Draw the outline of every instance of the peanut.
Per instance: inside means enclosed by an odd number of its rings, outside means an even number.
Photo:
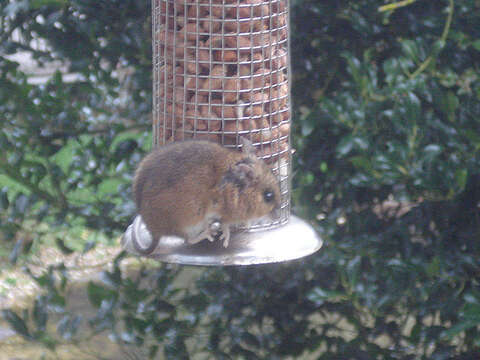
[[[237,101],[238,99],[239,92],[240,86],[240,82],[238,78],[226,78],[228,79],[224,81],[223,94],[224,101],[227,103],[232,103]]]
[[[214,57],[215,61],[217,61],[227,63],[236,63],[237,61],[237,52],[232,50],[218,50],[214,51]]]
[[[223,19],[223,11],[224,7],[220,5],[212,5],[211,8],[211,14],[214,18],[219,19]]]
[[[288,122],[286,123],[284,123],[279,126],[280,136],[285,137],[283,136],[288,136],[290,132],[290,123]]]
[[[220,130],[221,126],[221,120],[213,111],[209,111],[208,106],[203,106],[205,107],[202,107],[200,115],[201,115],[202,119],[198,120],[199,127],[198,128],[199,130],[218,131]],[[202,124],[203,130],[200,126],[200,122]]]
[[[214,134],[206,132],[197,132],[193,134],[192,135],[191,133],[192,137],[198,140],[202,140],[211,141],[219,143],[221,142],[221,136],[217,134]]]
[[[204,20],[200,22],[200,26],[204,33],[216,33],[220,31],[222,23],[217,16],[207,16]]]
[[[188,14],[188,20],[191,21],[195,21],[199,18],[201,18],[205,17],[208,13],[208,7],[206,6],[202,6],[199,4],[192,4],[194,5],[189,5]]]
[[[228,120],[236,119],[237,115],[235,107],[230,105],[231,104],[222,104],[220,99],[213,99],[211,107],[213,112],[220,118],[222,118]],[[222,112],[223,109],[223,114]]]
[[[276,69],[281,70],[285,69],[287,66],[287,55],[286,50],[280,47],[276,49],[273,53],[273,55],[271,61],[272,65],[272,69]]]
[[[188,41],[196,41],[198,36],[201,31],[201,28],[199,24],[195,23],[188,23],[184,28],[179,31],[179,33],[184,34],[182,33],[186,32],[186,37]]]
[[[283,121],[289,121],[290,119],[290,112],[288,108],[285,108],[280,111],[281,119]]]
[[[227,135],[235,135],[240,130],[238,126],[238,122],[236,120],[233,120],[229,121],[224,121],[223,130],[226,136]]]

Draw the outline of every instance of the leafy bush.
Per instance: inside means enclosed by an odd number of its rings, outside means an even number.
[[[315,256],[284,264],[202,270],[193,290],[174,287],[178,268],[166,266],[142,270],[141,278],[155,280],[147,284],[122,277],[118,257],[114,271],[103,273],[102,282],[88,286],[89,297],[99,312],[91,322],[93,331],[110,331],[118,341],[149,348],[151,358],[160,350],[168,358],[186,358],[198,350],[214,358],[296,358],[387,359],[472,359],[480,348],[480,158],[480,84],[479,79],[480,9],[477,1],[412,1],[401,7],[390,3],[379,9],[379,1],[327,1],[297,0],[292,3],[292,53],[296,161],[294,176],[295,213],[311,220],[327,243]],[[81,76],[77,82],[66,83],[58,73],[45,85],[31,85],[15,63],[0,56],[0,111],[3,184],[1,227],[8,238],[28,220],[79,223],[104,230],[121,231],[133,213],[128,188],[131,171],[148,145],[148,115],[151,106],[149,5],[132,1],[37,1],[1,2],[1,53],[27,49],[40,62],[58,58]],[[56,296],[44,298],[32,311],[40,329],[49,315],[40,307],[63,297],[60,285],[53,280],[42,283]],[[52,52],[34,51],[27,43],[13,42],[9,34],[17,28],[27,41],[34,35],[47,39]],[[39,340],[26,318],[7,311],[5,316],[20,334]],[[68,314],[60,333],[74,336],[75,314]],[[118,66],[131,69],[122,83],[114,74]]]
[[[120,229],[132,211],[129,193],[130,172],[133,166],[140,158],[138,150],[151,141],[146,132],[150,129],[148,116],[151,109],[151,53],[147,38],[149,23],[145,20],[149,6],[145,3],[119,1],[97,2],[71,1],[50,1],[2,2],[1,54],[12,54],[21,50],[29,53],[40,66],[56,60],[68,67],[68,71],[77,74],[77,81],[66,82],[59,71],[44,85],[30,85],[25,74],[18,70],[18,64],[3,55],[0,59],[2,85],[0,89],[0,108],[1,120],[0,145],[5,155],[1,161],[2,173],[8,177],[7,184],[12,184],[12,189],[3,190],[3,206],[10,216],[1,223],[9,237],[20,228],[25,220],[42,221],[46,215],[59,223],[80,223],[109,231]],[[123,83],[119,82],[119,68],[129,69],[132,65]],[[37,46],[38,38],[47,40],[50,50]],[[111,22],[114,18],[122,19],[121,23]]]

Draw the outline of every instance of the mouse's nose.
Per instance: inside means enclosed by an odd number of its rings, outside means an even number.
[[[280,208],[279,207],[275,207],[270,213],[270,217],[271,215],[272,219],[276,219],[280,218],[281,214]]]

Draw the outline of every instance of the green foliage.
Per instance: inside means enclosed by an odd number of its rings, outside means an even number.
[[[174,285],[180,270],[174,267],[142,269],[136,278],[121,273],[118,257],[113,271],[102,274],[101,281],[88,284],[87,293],[98,314],[88,321],[93,332],[109,332],[117,342],[147,348],[152,359],[160,352],[167,358],[187,358],[198,352],[217,359],[276,359],[305,357],[321,359],[469,359],[477,355],[480,344],[480,85],[479,77],[480,9],[477,1],[417,1],[393,10],[379,11],[378,0],[341,1],[297,0],[292,2],[292,58],[296,160],[294,176],[295,212],[311,220],[327,243],[323,249],[312,257],[286,264],[203,270],[193,290]],[[0,158],[0,227],[8,240],[28,220],[84,225],[108,231],[121,231],[133,213],[128,186],[133,168],[149,145],[148,116],[151,106],[151,80],[149,3],[129,1],[40,1],[0,2],[0,53],[28,50],[39,63],[54,59],[65,62],[80,78],[68,83],[58,72],[44,85],[31,85],[16,63],[0,55],[0,147],[5,155]],[[63,306],[61,293],[47,277],[41,281],[49,296],[38,299],[32,311],[21,315],[7,310],[3,316],[19,334],[34,341],[50,319],[45,308],[52,305]],[[28,42],[14,42],[9,35],[17,28],[28,41],[34,33],[47,40],[52,51],[33,50]],[[66,312],[58,326],[61,337],[75,339],[80,317]],[[121,83],[114,73],[119,65],[132,68]],[[72,249],[59,240],[59,247],[68,253]],[[48,336],[44,343],[51,348],[55,337]]]
[[[108,231],[118,230],[133,211],[129,198],[130,172],[140,157],[139,151],[149,145],[148,114],[151,108],[150,49],[147,38],[149,23],[136,21],[140,16],[145,19],[149,6],[145,3],[119,1],[111,2],[24,1],[20,2],[2,2],[1,9],[0,54],[12,54],[22,50],[28,53],[41,65],[55,60],[65,64],[70,72],[77,74],[77,80],[67,83],[59,72],[55,73],[45,85],[30,84],[26,75],[6,56],[0,56],[0,112],[1,116],[0,145],[4,155],[0,160],[3,190],[1,206],[9,218],[0,217],[1,224],[9,222],[8,239],[28,218],[43,222],[45,217],[58,223],[79,223]],[[135,68],[121,84],[115,75],[120,66],[127,69],[133,64]],[[35,45],[34,37],[47,39],[51,52]],[[125,20],[126,27],[109,24],[114,17]],[[11,35],[15,31],[20,32],[22,39],[15,41]]]

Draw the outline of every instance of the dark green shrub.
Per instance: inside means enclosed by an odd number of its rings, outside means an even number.
[[[0,88],[0,108],[1,120],[0,145],[5,155],[1,161],[2,173],[20,186],[13,185],[7,195],[10,205],[4,202],[8,216],[2,229],[15,232],[26,218],[42,221],[45,215],[60,223],[81,222],[89,226],[110,231],[120,229],[133,210],[130,201],[128,184],[132,167],[140,158],[137,150],[150,142],[146,132],[150,129],[149,116],[151,109],[151,48],[149,44],[149,23],[146,16],[150,7],[145,2],[123,1],[96,2],[95,1],[49,1],[1,2],[2,27],[0,46],[1,54],[10,54],[19,51],[29,52],[40,66],[55,59],[66,65],[69,71],[77,75],[75,82],[66,82],[58,71],[45,85],[32,85],[18,68],[18,64],[3,56],[0,59],[0,73],[2,84]],[[113,75],[120,69],[128,69],[122,83]],[[46,39],[51,50],[36,46],[38,38]],[[20,41],[18,36],[10,36],[16,32],[21,34]],[[123,19],[117,24],[113,19]]]
[[[187,357],[192,341],[213,358],[283,358],[315,353],[317,359],[471,359],[478,355],[480,344],[480,160],[480,84],[479,80],[480,6],[477,1],[415,1],[394,11],[378,11],[379,1],[302,1],[292,3],[292,53],[294,84],[296,162],[294,180],[295,212],[312,221],[327,242],[323,250],[309,258],[285,264],[204,270],[192,292],[186,288],[174,293],[169,285],[175,277],[175,271],[166,267],[143,272],[157,281],[153,291],[145,291],[145,284],[121,278],[119,269],[104,275],[102,283],[89,286],[90,299],[100,310],[92,324],[94,331],[112,331],[122,341],[149,347],[152,354],[160,350],[169,358]],[[82,80],[66,84],[58,74],[45,86],[29,85],[15,64],[1,57],[0,118],[2,122],[0,145],[6,156],[0,169],[13,185],[1,192],[2,228],[7,234],[20,228],[25,217],[64,222],[78,221],[95,228],[122,230],[133,212],[129,201],[128,182],[134,165],[146,147],[150,101],[149,5],[131,1],[32,1],[2,4],[2,54],[26,47],[8,40],[8,32],[18,27],[26,38],[33,32],[48,40],[53,52],[31,51],[40,62],[51,58],[69,60],[71,70],[83,74]],[[133,68],[126,86],[110,75],[119,63]],[[105,180],[115,179],[119,188],[102,197],[86,196],[100,191]],[[31,338],[33,333],[11,312],[5,314],[17,331]],[[116,103],[123,90],[127,92],[126,101]],[[120,335],[117,324],[122,319],[126,326]],[[39,14],[46,20],[38,23]]]

